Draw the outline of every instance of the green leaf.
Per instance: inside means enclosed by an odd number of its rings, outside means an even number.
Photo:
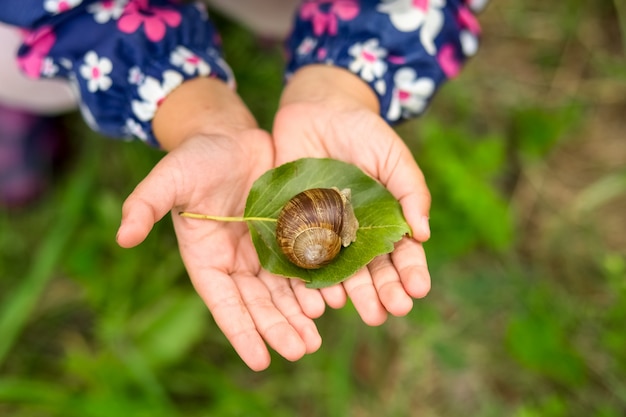
[[[304,158],[281,166],[267,172],[254,183],[247,200],[245,214],[252,238],[262,266],[271,273],[292,278],[299,278],[305,281],[310,288],[322,288],[341,282],[355,273],[377,256],[393,251],[395,243],[411,231],[403,216],[400,204],[386,188],[368,176],[355,166],[339,161],[331,159]],[[339,255],[331,264],[316,270],[305,270],[294,265],[283,255],[276,242],[275,235],[276,223],[249,218],[267,218],[276,219],[283,206],[295,195],[307,189],[331,187],[350,188],[352,195],[352,202],[359,225],[356,241],[341,251]]]

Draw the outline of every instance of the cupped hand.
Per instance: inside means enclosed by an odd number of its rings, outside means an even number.
[[[274,156],[273,146],[268,133],[255,128],[239,128],[211,134],[197,134],[179,142],[152,170],[124,202],[117,240],[122,247],[132,247],[143,241],[155,222],[171,211],[181,256],[194,287],[208,307],[222,331],[245,363],[253,370],[263,370],[270,364],[270,355],[265,343],[287,359],[293,361],[320,348],[321,339],[314,323],[301,309],[287,279],[263,273],[245,223],[230,223],[184,218],[178,215],[182,211],[223,216],[242,216],[247,196],[253,182],[264,172],[272,167]]]
[[[349,296],[365,323],[372,325],[384,323],[388,313],[397,316],[406,315],[413,307],[413,298],[425,297],[430,288],[430,277],[422,243],[429,238],[428,214],[430,205],[430,195],[423,176],[410,151],[393,129],[378,114],[376,100],[368,86],[355,76],[342,69],[327,67],[314,67],[297,73],[287,86],[272,130],[276,151],[276,165],[303,157],[328,157],[354,164],[385,186],[400,202],[406,219],[414,235],[402,239],[391,254],[378,256],[365,268],[341,284],[318,291],[306,289],[302,283],[294,280],[292,286],[304,311],[312,317],[318,316],[323,311],[324,301],[331,307],[341,307]]]

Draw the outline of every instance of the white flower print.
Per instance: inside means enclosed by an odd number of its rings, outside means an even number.
[[[100,129],[97,122],[96,119],[88,106],[84,104],[80,99],[79,101],[79,109],[84,121],[91,129],[96,131]]]
[[[309,55],[314,49],[317,45],[317,41],[315,38],[309,37],[305,37],[296,50],[297,55]]]
[[[384,13],[389,14],[389,18],[396,29],[403,32],[411,32],[420,29],[420,39],[427,52],[431,55],[435,55],[437,51],[434,42],[435,38],[439,35],[442,29],[444,21],[443,9],[447,0],[384,0],[384,3],[378,6],[378,11]]]
[[[42,62],[41,75],[44,77],[52,78],[53,77],[58,73],[59,68],[50,57],[46,57]]]
[[[82,3],[82,0],[45,0],[43,4],[44,9],[48,12],[54,14],[59,14],[67,11],[76,7]]]
[[[379,93],[380,95],[384,95],[385,94],[387,90],[387,86],[385,80],[383,79],[379,79],[374,83],[374,87],[375,91]]]
[[[198,11],[203,21],[204,20],[205,21],[209,19],[209,14],[208,12],[205,4],[201,2],[195,2],[193,5]]]
[[[105,57],[99,58],[95,51],[90,51],[85,56],[83,65],[80,68],[80,75],[88,81],[87,86],[88,91],[92,93],[99,91],[106,91],[111,87],[112,81],[109,75],[113,68],[111,60]]]
[[[131,104],[132,109],[136,117],[141,121],[148,121],[152,119],[161,102],[165,99],[166,96],[183,82],[183,76],[179,73],[172,70],[168,70],[163,73],[163,82],[161,83],[156,79],[150,76],[146,76],[144,81],[138,88],[138,93],[141,100],[133,100]]]
[[[215,57],[218,67],[222,69],[226,75],[226,81],[228,86],[233,89],[236,89],[236,82],[234,74],[231,68],[228,64],[222,57],[218,56],[216,57]]]
[[[392,99],[387,114],[387,118],[392,121],[396,121],[403,117],[407,117],[414,116],[421,113],[425,110],[428,100],[433,94],[435,90],[435,84],[433,80],[427,77],[422,77],[418,78],[417,74],[412,68],[400,68],[394,76],[394,88],[392,94]]]
[[[197,55],[185,47],[179,46],[170,53],[170,61],[172,65],[182,68],[183,72],[189,75],[193,75],[197,74],[201,76],[208,76],[211,72],[211,68],[209,64]]]
[[[437,51],[435,44],[435,38],[440,34],[444,24],[444,14],[442,9],[445,7],[445,0],[430,0],[429,7],[425,20],[420,32],[420,39],[426,51],[432,55],[436,55]]]
[[[384,0],[377,8],[378,11],[384,13],[389,14],[390,19],[395,28],[401,31],[406,32],[415,31],[423,24],[428,6],[428,0],[422,1],[421,2],[413,0]]]
[[[379,46],[379,39],[371,39],[363,43],[357,43],[351,46],[348,52],[354,58],[348,68],[353,72],[360,75],[363,80],[370,82],[382,77],[386,71],[387,65],[384,59],[387,55],[387,50]]]
[[[134,66],[129,69],[128,78],[128,82],[133,85],[138,85],[144,82],[145,76],[142,71],[138,66]]]
[[[129,118],[126,122],[124,129],[129,135],[129,136],[136,137],[145,142],[148,138],[148,135],[142,127],[135,119]]]
[[[479,45],[478,37],[474,34],[467,30],[461,31],[459,36],[462,49],[463,53],[466,57],[472,57],[477,53]]]
[[[117,20],[122,15],[124,8],[128,2],[128,0],[105,0],[95,3],[89,5],[87,9],[88,12],[94,15],[94,20],[98,23],[103,24],[108,22],[111,20]]]
[[[66,58],[60,58],[58,61],[59,65],[68,70],[71,70],[73,66],[72,61]]]
[[[477,13],[478,12],[482,11],[486,6],[489,0],[470,0],[467,2],[471,10]]]

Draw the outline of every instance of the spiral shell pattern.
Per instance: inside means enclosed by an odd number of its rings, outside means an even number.
[[[328,264],[336,257],[342,246],[342,231],[344,227],[345,211],[347,207],[352,210],[348,200],[344,194],[335,188],[316,188],[303,191],[291,199],[283,208],[278,217],[276,231],[278,245],[289,260],[298,266],[307,269],[316,269]]]

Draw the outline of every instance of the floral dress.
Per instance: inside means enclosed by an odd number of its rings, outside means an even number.
[[[234,87],[234,75],[222,54],[219,36],[202,3],[186,3],[179,0],[12,0],[5,0],[0,12],[0,21],[25,29],[24,42],[18,53],[18,63],[24,73],[35,78],[67,78],[80,96],[80,111],[92,128],[110,137],[135,137],[158,147],[150,124],[159,105],[169,93],[186,80],[200,76],[215,77]],[[423,112],[436,90],[444,81],[457,75],[464,61],[476,53],[480,28],[473,14],[484,6],[485,0],[305,0],[299,7],[292,32],[287,41],[288,53],[286,79],[302,66],[320,63],[346,68],[368,83],[379,98],[382,117],[392,123],[416,116]]]

